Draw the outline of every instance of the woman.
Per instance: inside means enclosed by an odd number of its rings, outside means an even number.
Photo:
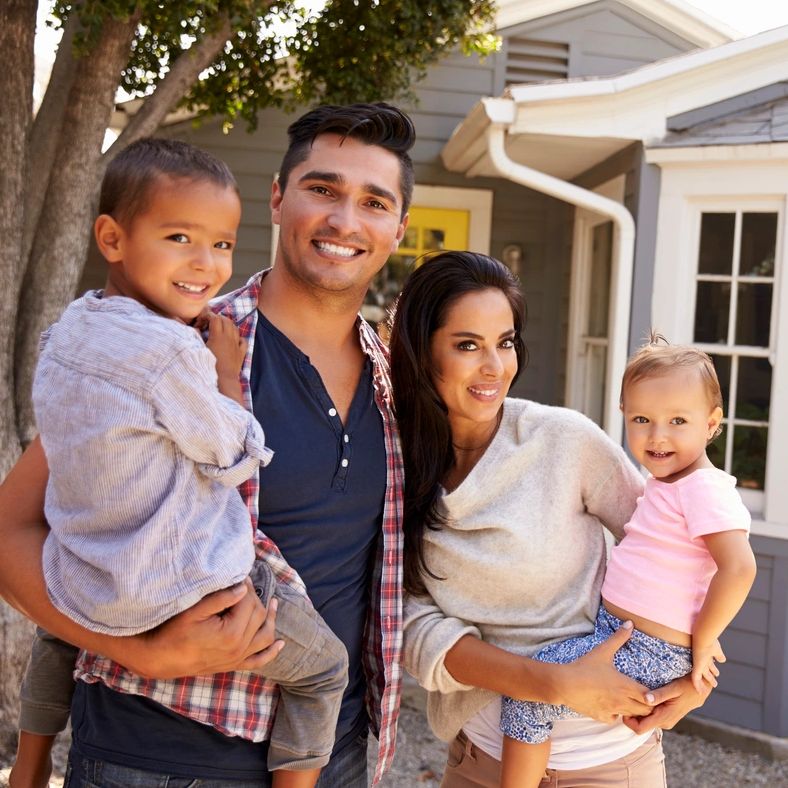
[[[605,563],[604,528],[620,538],[643,482],[621,449],[579,412],[505,397],[526,359],[521,339],[525,307],[516,279],[504,265],[489,257],[465,252],[446,252],[433,257],[411,275],[399,300],[391,334],[392,378],[406,469],[405,518],[405,665],[429,692],[428,715],[435,734],[451,743],[443,787],[499,785],[502,736],[499,727],[501,695],[568,705],[588,716],[555,725],[550,766],[542,785],[629,785],[647,788],[665,785],[660,733],[650,729],[660,723],[668,727],[702,699],[680,682],[653,693],[615,671],[609,660],[630,634],[624,628],[586,657],[569,665],[548,665],[524,658],[549,643],[592,630]],[[648,715],[654,703],[670,696],[672,705],[655,713],[653,721],[622,723],[618,715]]]

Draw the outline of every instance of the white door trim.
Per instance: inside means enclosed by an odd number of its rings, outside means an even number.
[[[575,208],[571,268],[568,339],[566,369],[565,406],[581,410],[585,401],[585,383],[580,361],[583,343],[581,339],[588,316],[588,302],[593,232],[594,228],[611,220],[611,218],[583,208]],[[623,204],[625,191],[625,175],[621,174],[594,189],[595,193]],[[608,322],[608,352],[607,365],[611,364],[611,332],[615,330],[614,314],[617,307],[615,296],[615,278],[611,274],[610,311]],[[602,428],[610,433],[611,425],[603,423]],[[606,391],[606,400],[616,392]],[[611,251],[615,260],[615,251]]]

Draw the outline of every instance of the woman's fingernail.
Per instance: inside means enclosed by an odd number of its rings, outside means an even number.
[[[623,622],[622,626],[623,628],[628,630],[633,628],[633,622],[628,620]]]
[[[653,703],[655,700],[655,696],[651,693],[647,693],[645,696],[646,701],[649,703]]]

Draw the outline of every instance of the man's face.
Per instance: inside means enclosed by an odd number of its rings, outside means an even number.
[[[399,159],[388,150],[334,134],[322,134],[315,139],[306,160],[292,169],[284,194],[277,183],[273,185],[271,204],[273,222],[281,227],[275,263],[284,268],[289,277],[316,294],[343,296],[360,304],[371,280],[395,250],[407,224],[407,217],[401,219],[402,205]]]

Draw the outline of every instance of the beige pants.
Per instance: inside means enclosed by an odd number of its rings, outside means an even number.
[[[563,770],[547,769],[539,788],[666,788],[664,757],[661,744],[662,732],[658,729],[647,741],[631,753],[615,761],[587,769],[573,770]],[[462,733],[450,744],[446,768],[440,788],[498,788],[500,781],[500,762],[475,746]]]

